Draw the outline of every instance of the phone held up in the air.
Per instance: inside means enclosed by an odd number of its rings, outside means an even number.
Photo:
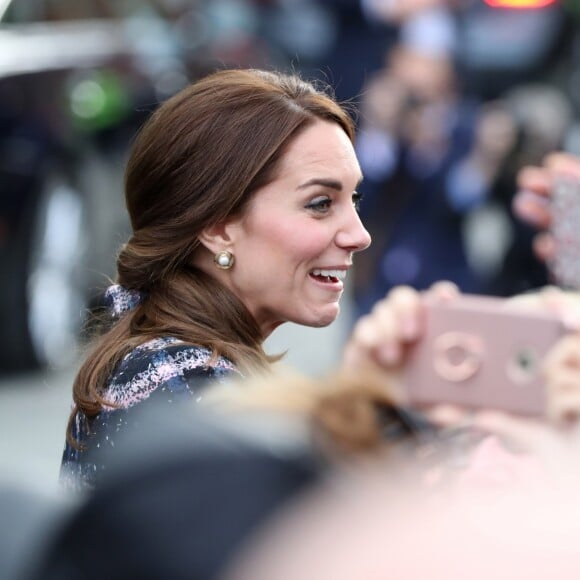
[[[436,404],[454,404],[469,409],[495,409],[526,416],[543,416],[546,407],[545,387],[541,373],[542,362],[547,352],[567,330],[555,313],[510,307],[505,299],[485,296],[463,295],[447,303],[432,303],[427,305],[425,315],[425,334],[411,350],[403,382],[409,403],[418,407]]]

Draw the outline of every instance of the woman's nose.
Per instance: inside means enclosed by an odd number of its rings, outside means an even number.
[[[361,251],[369,247],[371,243],[371,237],[369,233],[365,228],[362,223],[358,212],[353,208],[343,226],[338,232],[336,238],[336,242],[339,247],[346,249],[352,252],[356,252]]]

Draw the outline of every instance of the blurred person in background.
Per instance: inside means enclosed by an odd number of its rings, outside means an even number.
[[[530,251],[531,229],[515,219],[510,209],[515,190],[515,174],[522,164],[537,164],[548,151],[560,148],[569,136],[574,117],[570,97],[561,88],[562,63],[575,64],[562,52],[572,36],[565,25],[564,7],[557,6],[545,11],[528,7],[520,11],[492,8],[481,2],[453,2],[434,0],[403,2],[368,0],[365,4],[368,13],[399,26],[399,42],[387,54],[387,65],[369,80],[363,96],[357,151],[365,177],[363,218],[375,242],[358,263],[354,289],[359,313],[368,312],[377,298],[394,285],[404,283],[422,290],[439,278],[455,281],[464,291],[509,296],[547,283],[546,267]],[[510,25],[522,27],[519,35],[508,43],[510,69],[496,50]],[[521,52],[527,38],[531,41],[544,22],[546,31],[532,59]],[[563,38],[558,41],[557,31],[561,29]],[[513,70],[511,81],[506,71]]]
[[[362,215],[376,243],[357,266],[355,292],[358,308],[361,313],[368,312],[377,298],[396,285],[407,284],[422,290],[441,278],[451,280],[467,292],[481,291],[481,284],[468,262],[464,245],[462,228],[466,216],[484,201],[488,190],[469,175],[477,171],[483,174],[482,180],[491,179],[497,168],[496,159],[509,144],[509,130],[505,139],[486,134],[498,128],[488,114],[480,113],[474,104],[462,99],[453,57],[456,39],[453,16],[441,6],[417,14],[402,24],[399,43],[389,52],[387,66],[369,82],[364,96],[357,149],[365,177],[363,187],[367,200]],[[466,159],[469,153],[478,162]]]
[[[62,479],[69,487],[94,485],[105,466],[92,462],[89,450],[114,446],[118,431],[131,429],[134,408],[145,401],[161,399],[170,404],[184,398],[200,397],[203,383],[237,372],[245,374],[268,369],[273,359],[263,351],[262,342],[279,325],[288,321],[315,327],[327,326],[337,317],[344,281],[355,253],[368,247],[371,239],[359,220],[357,186],[362,177],[353,147],[354,127],[348,114],[324,93],[296,77],[252,70],[218,72],[191,86],[164,103],[144,126],[133,146],[126,173],[126,201],[133,232],[117,258],[117,284],[108,288],[109,324],[78,372],[73,389],[74,402],[63,460]]]

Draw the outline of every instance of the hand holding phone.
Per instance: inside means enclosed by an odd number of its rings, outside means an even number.
[[[546,353],[566,331],[564,324],[554,313],[510,307],[506,299],[471,295],[463,295],[452,301],[439,304],[431,303],[426,306],[425,335],[410,352],[403,379],[403,383],[410,405],[422,406],[444,403],[457,405],[470,409],[492,408],[526,416],[544,416],[546,407],[545,385],[541,375],[542,362]]]

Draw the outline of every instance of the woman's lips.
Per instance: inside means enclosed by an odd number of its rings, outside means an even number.
[[[311,276],[316,279],[323,283],[338,283],[343,281],[346,277],[346,269],[342,268],[314,268],[310,273]]]
[[[313,282],[315,282],[318,286],[330,291],[339,292],[343,290],[343,282],[338,277],[316,274],[311,272],[309,276]]]

